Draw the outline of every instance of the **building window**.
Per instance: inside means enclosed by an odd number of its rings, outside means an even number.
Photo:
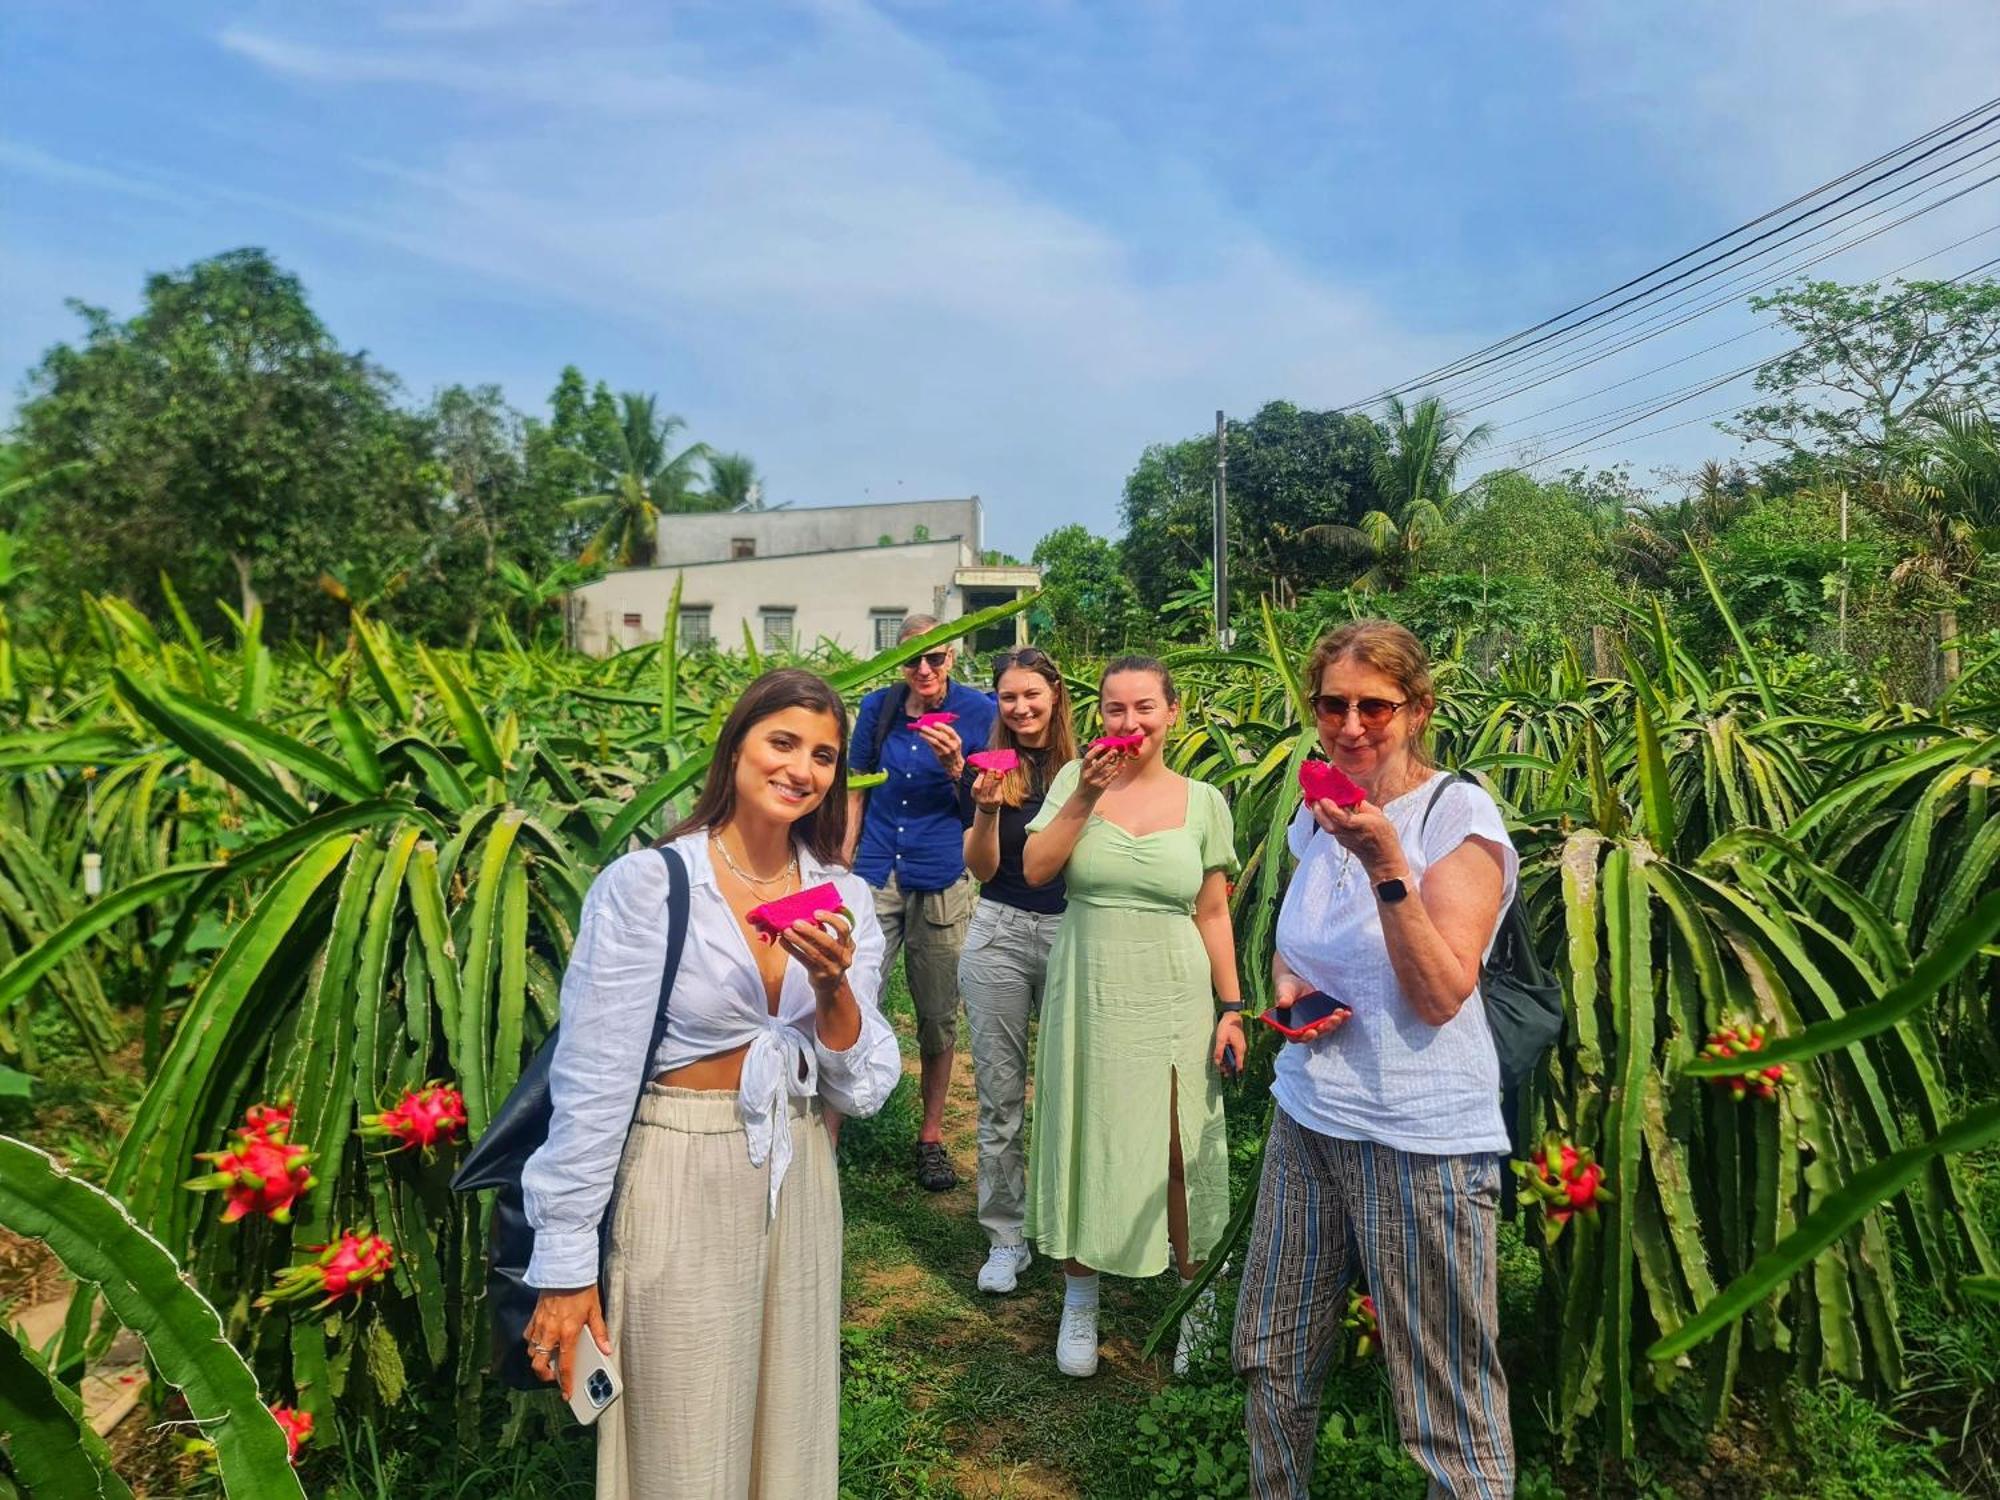
[[[636,645],[642,643],[644,638],[642,615],[636,612],[623,613],[623,629],[626,645]]]
[[[755,538],[750,538],[738,537],[731,540],[731,558],[735,560],[754,558],[756,554]]]
[[[692,650],[712,644],[712,610],[708,607],[691,607],[683,606],[679,615],[679,642],[681,650]]]
[[[880,610],[871,612],[874,648],[878,652],[886,651],[897,645],[905,615],[901,610],[886,611]]]
[[[794,645],[795,611],[789,608],[766,608],[760,612],[764,651],[790,650]]]

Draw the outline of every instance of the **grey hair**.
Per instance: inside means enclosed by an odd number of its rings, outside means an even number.
[[[933,615],[920,613],[906,616],[899,631],[898,642],[906,641],[935,629],[943,622]]]

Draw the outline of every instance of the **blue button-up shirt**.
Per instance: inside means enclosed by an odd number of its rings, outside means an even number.
[[[955,785],[903,710],[908,689],[901,683],[869,693],[859,707],[850,744],[850,768],[857,773],[887,772],[888,782],[869,791],[854,869],[874,887],[885,886],[892,873],[905,891],[938,891],[950,887],[966,873]],[[974,688],[953,681],[938,711],[957,714],[953,728],[969,752],[988,746],[997,713],[993,699]],[[896,716],[878,757],[875,749],[879,716],[886,712]]]

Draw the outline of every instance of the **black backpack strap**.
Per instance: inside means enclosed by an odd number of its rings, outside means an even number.
[[[690,882],[685,864],[678,852],[669,846],[661,845],[657,849],[667,868],[668,886],[667,907],[668,941],[651,1041],[644,1058],[641,1088],[641,1099],[666,1032],[669,1001],[684,949],[690,914]]]

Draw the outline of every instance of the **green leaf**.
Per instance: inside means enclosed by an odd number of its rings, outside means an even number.
[[[0,1328],[0,1426],[6,1463],[24,1486],[27,1497],[46,1496],[74,1497],[78,1500],[130,1500],[131,1491],[115,1473],[108,1447],[92,1428],[75,1393],[51,1375],[16,1328]],[[0,1471],[0,1486],[6,1485],[5,1473]]]
[[[506,775],[503,759],[478,704],[463,679],[450,664],[437,658],[420,643],[416,648],[418,658],[437,690],[445,712],[460,741],[475,764],[490,776],[499,779]]]

